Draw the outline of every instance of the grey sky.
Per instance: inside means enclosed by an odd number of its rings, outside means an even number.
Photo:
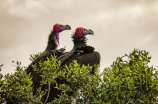
[[[65,31],[60,34],[60,44],[59,48],[66,46],[67,51],[71,50],[73,46],[71,39],[71,35],[74,30],[78,27],[84,27],[88,29],[92,29],[95,33],[94,36],[87,36],[88,40],[88,44],[95,47],[95,49],[101,53],[101,68],[111,65],[116,58],[132,51],[136,48],[142,49],[150,52],[152,57],[151,61],[151,65],[157,66],[158,56],[158,46],[157,48],[158,40],[157,42],[158,36],[158,0],[0,0],[0,64],[4,64],[4,67],[2,67],[2,73],[13,72],[15,68],[13,63],[10,61],[21,61],[23,65],[27,66],[31,62],[28,55],[43,51],[46,47],[48,35],[50,31],[55,23],[68,24],[72,27],[72,31]]]

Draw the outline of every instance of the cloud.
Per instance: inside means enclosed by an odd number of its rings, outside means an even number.
[[[51,13],[51,10],[54,9],[68,9],[71,5],[72,0],[56,0],[52,2],[52,0],[5,0],[0,2],[1,3],[1,7],[0,8],[6,11],[9,15],[25,18],[34,18],[38,17],[42,15]]]
[[[2,2],[3,4],[1,8],[4,9],[6,9],[8,14],[10,15],[26,18],[34,18],[38,16],[40,16],[41,12],[43,13],[47,13],[49,12],[48,8],[44,7],[46,6],[42,4],[43,3],[35,0],[6,0]]]

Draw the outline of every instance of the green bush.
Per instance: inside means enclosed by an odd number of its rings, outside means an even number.
[[[9,104],[22,104],[26,103],[25,104],[29,103],[36,104],[36,103],[40,104],[41,102],[42,93],[40,93],[36,96],[33,95],[32,88],[32,81],[30,77],[30,74],[26,74],[26,73],[27,72],[23,71],[23,67],[19,66],[22,64],[18,62],[17,63],[16,72],[13,74],[9,74],[9,73],[3,76],[4,75],[0,74],[1,78],[0,76],[0,89],[1,87],[0,96],[1,94],[0,99],[0,103],[7,102]]]
[[[123,60],[123,59],[119,57],[113,64],[112,67],[105,68],[104,71],[102,87],[101,99],[106,103],[113,103],[113,102],[122,104],[129,103],[135,103],[137,104],[142,103],[147,104],[156,103],[158,100],[157,101],[158,91],[158,72],[153,66],[149,67],[148,63],[150,62],[151,56],[149,56],[149,53],[143,50],[138,50],[136,49],[130,53],[128,56],[126,53],[124,57],[128,58],[127,60]]]
[[[44,92],[39,88],[37,95],[33,95],[32,89],[32,82],[30,76],[30,74],[26,74],[23,67],[20,66],[20,63],[17,64],[17,70],[14,74],[0,75],[0,89],[1,87],[0,96],[0,103],[4,102],[18,104],[24,103],[25,104],[29,103],[30,104],[42,103],[42,96],[44,95],[49,96],[50,88],[50,83],[56,83],[58,88],[63,92],[59,96],[59,98],[49,103],[54,104],[67,104],[74,103],[81,104],[79,103],[86,104],[132,104],[140,104],[144,103],[145,104],[149,104],[158,103],[158,72],[154,67],[147,64],[150,62],[151,56],[149,56],[149,53],[143,50],[134,49],[129,55],[126,54],[122,57],[118,57],[114,63],[110,67],[106,67],[103,73],[101,78],[99,72],[99,65],[94,65],[95,69],[95,74],[89,74],[92,70],[92,66],[88,66],[80,65],[74,60],[69,66],[65,66],[65,70],[61,69],[60,65],[61,65],[60,61],[53,56],[52,56],[46,61],[42,61],[38,63],[40,70],[38,69],[37,65],[34,65],[34,70],[40,73],[43,79],[40,84],[48,84],[49,86]],[[56,82],[56,79],[62,77],[70,84],[60,84],[59,86]],[[34,60],[39,54],[31,55],[31,59]],[[43,102],[46,103],[47,99]]]

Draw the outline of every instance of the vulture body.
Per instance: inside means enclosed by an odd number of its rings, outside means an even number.
[[[40,62],[38,61],[43,61],[47,60],[47,57],[49,57],[54,54],[58,57],[63,54],[63,52],[66,50],[63,48],[57,50],[56,48],[58,47],[59,41],[59,33],[65,30],[69,30],[72,28],[68,25],[55,24],[53,27],[53,32],[52,30],[50,34],[49,34],[47,46],[44,52],[31,63],[26,70],[27,73],[30,73],[31,72],[32,79],[33,81],[34,91],[33,91],[35,95],[36,89],[37,88],[40,86],[40,81],[42,80],[42,76],[41,78],[40,74],[33,70],[32,65],[35,65],[33,64]]]
[[[92,30],[88,30],[83,28],[77,28],[75,32],[72,37],[74,44],[74,45],[73,49],[69,52],[67,52],[58,57],[59,60],[61,60],[61,67],[65,68],[65,65],[69,65],[74,59],[77,60],[80,65],[88,65],[88,63],[91,67],[92,66],[96,64],[100,64],[100,53],[96,51],[94,51],[94,47],[90,46],[87,46],[86,43],[87,40],[85,36],[89,34],[92,34],[93,36],[93,32]],[[61,90],[54,88],[56,86],[55,83],[52,83],[51,86],[51,90],[49,94],[49,97],[47,101],[48,102],[52,101],[56,98],[58,98],[58,94],[59,96],[62,92]],[[57,80],[56,78],[56,82],[59,84],[57,85],[61,84],[66,83],[64,84],[69,84],[66,80],[61,78],[61,80],[59,77]],[[48,89],[48,85],[47,87],[44,88]],[[71,93],[70,94],[71,96]]]
[[[75,33],[74,33],[72,37],[74,45],[73,49],[71,51],[64,54],[59,57],[60,61],[61,59],[62,65],[61,63],[62,67],[64,65],[69,65],[72,61],[73,60],[77,60],[80,65],[86,65],[90,64],[88,65],[92,66],[96,64],[100,64],[100,53],[96,51],[95,50],[94,52],[95,48],[91,46],[87,46],[86,42],[87,40],[85,36],[91,34],[93,35],[93,31],[92,30],[88,30],[83,28],[77,28]]]

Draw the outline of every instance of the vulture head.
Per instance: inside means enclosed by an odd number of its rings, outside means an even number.
[[[81,37],[83,36],[90,35],[94,35],[94,32],[90,29],[88,30],[84,28],[80,27],[76,29],[75,34]]]
[[[78,27],[75,31],[75,32],[72,36],[74,44],[80,43],[84,42],[82,43],[86,43],[86,37],[84,36],[89,35],[94,35],[94,33],[90,28],[89,30],[82,27]]]
[[[56,23],[53,27],[53,31],[56,35],[56,38],[59,44],[59,33],[65,30],[71,30],[71,27],[68,25],[63,25]]]

